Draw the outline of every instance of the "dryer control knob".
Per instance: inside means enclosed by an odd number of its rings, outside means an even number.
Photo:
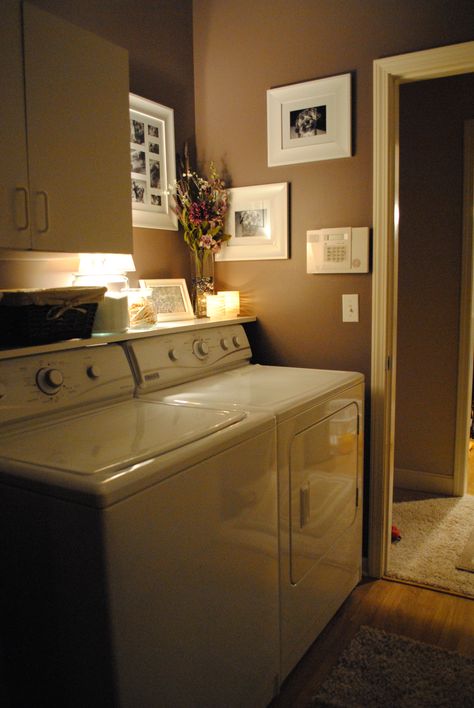
[[[222,338],[220,341],[221,348],[225,351],[226,351],[229,349],[230,345],[229,340],[226,338]]]
[[[240,338],[236,335],[237,336],[233,336],[232,340],[234,345],[236,348],[240,348],[242,345]]]
[[[43,392],[47,394],[56,394],[61,387],[64,381],[62,372],[57,369],[51,368],[43,368],[38,371],[36,377],[38,388]]]
[[[193,345],[193,351],[196,356],[201,359],[205,358],[209,352],[209,348],[206,342],[202,340],[196,340]]]
[[[97,365],[91,364],[87,369],[87,376],[92,379],[96,379],[100,377],[101,373],[100,369]]]
[[[178,360],[179,357],[177,351],[173,348],[169,350],[168,355],[169,359],[174,362]]]

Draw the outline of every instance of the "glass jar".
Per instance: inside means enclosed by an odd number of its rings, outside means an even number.
[[[128,302],[129,324],[129,329],[148,329],[155,326],[157,322],[157,313],[155,304],[152,297],[152,293],[151,289],[145,288],[129,288],[122,291],[127,294]]]
[[[206,317],[207,310],[206,301],[206,296],[214,294],[214,253],[209,249],[204,249],[200,248],[195,251],[190,251],[191,277],[191,298],[194,314],[196,318]]]

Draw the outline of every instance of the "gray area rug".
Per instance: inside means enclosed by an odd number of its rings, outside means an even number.
[[[394,503],[392,509],[392,522],[401,530],[401,542],[391,545],[388,563],[387,576],[454,592],[474,598],[474,574],[457,568],[471,533],[474,526],[474,496],[432,498]]]
[[[367,626],[363,625],[314,699],[311,705],[315,707],[365,708],[472,708],[474,704],[474,659]]]

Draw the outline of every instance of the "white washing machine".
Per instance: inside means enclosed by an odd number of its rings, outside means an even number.
[[[0,360],[0,564],[1,662],[6,685],[0,693],[9,696],[11,706],[78,708],[184,708],[261,707],[269,704],[278,684],[278,581],[276,447],[274,419],[270,413],[163,404],[134,398],[134,380],[123,347],[111,344]]]
[[[242,411],[268,410],[276,419],[279,502],[281,681],[287,676],[361,578],[362,544],[363,432],[364,380],[360,373],[257,365],[250,364],[251,352],[247,337],[241,325],[208,328],[200,333],[183,333],[178,336],[128,341],[130,357],[136,370],[140,394],[150,400],[201,407],[216,405]],[[188,382],[178,384],[178,373],[188,378]]]

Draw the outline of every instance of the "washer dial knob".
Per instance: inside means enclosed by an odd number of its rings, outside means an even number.
[[[99,378],[101,374],[101,370],[100,369],[97,365],[93,364],[91,364],[87,369],[87,376],[91,379],[95,379]]]
[[[221,348],[225,351],[227,351],[229,349],[230,345],[229,340],[225,337],[220,340],[220,341]]]
[[[196,357],[203,360],[207,356],[209,352],[209,348],[207,344],[204,340],[196,340],[193,344],[193,351]]]
[[[240,348],[242,345],[241,341],[239,336],[235,335],[232,339],[233,343],[236,348]]]
[[[168,353],[168,356],[170,360],[174,362],[178,361],[179,357],[178,353],[175,348],[171,348]]]
[[[60,370],[52,368],[42,368],[37,373],[36,378],[37,386],[43,393],[51,395],[56,394],[63,384],[64,380],[63,374]]]

